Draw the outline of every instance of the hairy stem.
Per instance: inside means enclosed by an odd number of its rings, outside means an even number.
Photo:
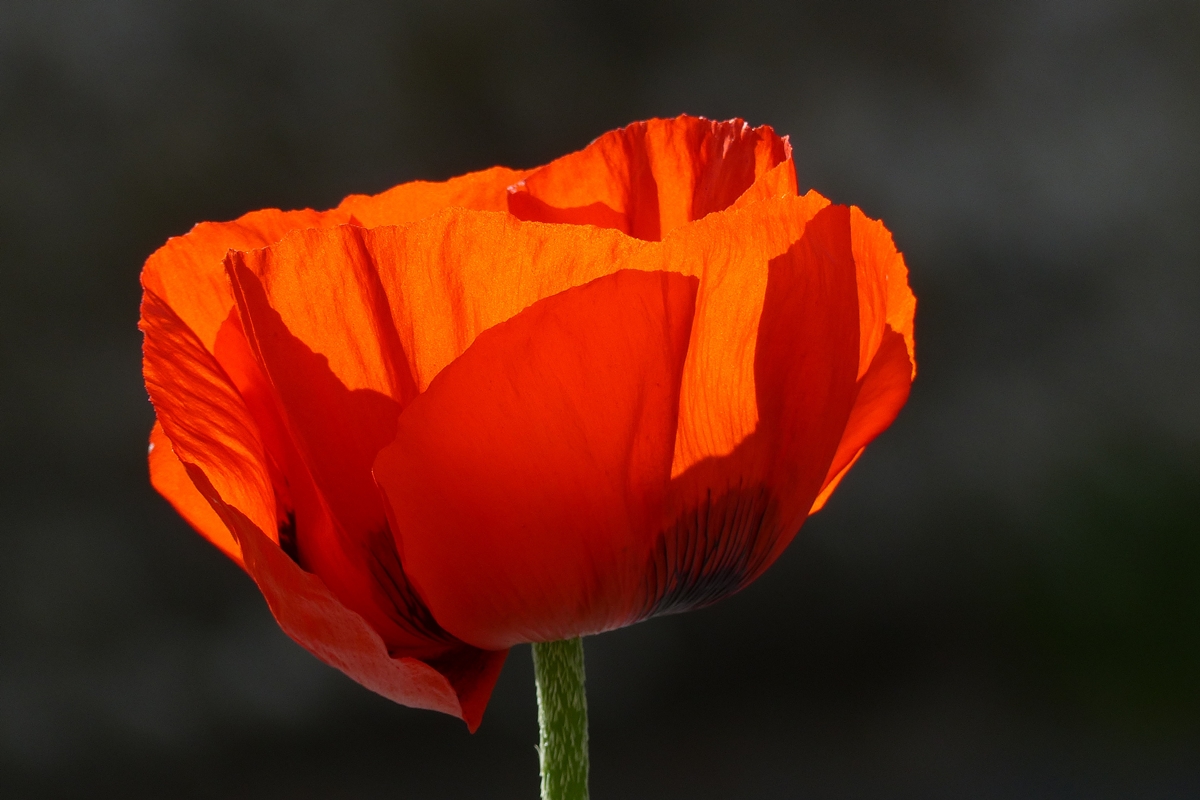
[[[542,800],[587,800],[589,763],[583,644],[579,637],[569,640],[532,644],[536,683],[540,734],[539,751]]]

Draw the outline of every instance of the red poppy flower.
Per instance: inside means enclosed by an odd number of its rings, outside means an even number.
[[[798,197],[789,143],[767,127],[683,117],[632,124],[538,170],[495,168],[439,183],[408,183],[373,197],[351,196],[330,212],[259,210],[230,223],[202,223],[151,255],[143,272],[144,373],[158,421],[150,437],[152,483],[192,525],[252,575],[284,631],[319,658],[394,701],[458,715],[475,729],[510,645],[585,635],[712,603],[746,586],[767,568],[906,400],[914,373],[911,295],[903,262],[883,225],[811,192]]]

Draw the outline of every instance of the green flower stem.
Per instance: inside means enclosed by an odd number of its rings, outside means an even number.
[[[540,735],[539,752],[542,800],[587,800],[589,763],[583,644],[580,637],[568,640],[533,644],[532,649],[536,681]]]

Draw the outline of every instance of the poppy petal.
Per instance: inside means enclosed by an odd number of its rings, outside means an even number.
[[[744,192],[731,207],[735,209],[741,208],[753,203],[767,200],[798,196],[797,180],[793,161],[790,157],[760,175],[749,189]]]
[[[858,291],[851,242],[851,212],[845,206],[829,206],[818,212],[806,226],[802,238],[783,255],[772,260],[756,348],[755,376],[760,422],[757,433],[762,435],[780,508],[782,546],[799,530],[819,491],[842,438],[858,393],[856,355],[859,348]]]
[[[256,425],[228,376],[188,326],[154,292],[144,292],[140,326],[144,334],[144,378],[159,421],[179,460],[203,470],[217,495],[264,530],[277,535],[275,499]]]
[[[164,430],[181,461],[202,470],[222,502],[240,511],[277,543],[287,544],[294,533],[304,534],[299,546],[319,545],[326,551],[342,544],[324,501],[316,496],[304,466],[293,463],[284,468],[295,508],[280,509],[256,419],[226,372],[177,316],[150,291],[143,302],[143,329],[146,334],[146,382]],[[402,576],[386,582],[377,579],[391,563],[378,564],[375,552],[361,546],[352,549],[368,565],[339,584],[345,572],[318,571],[336,589],[342,587],[344,602],[371,621],[394,649],[421,655],[440,655],[454,642],[435,627],[428,631],[418,616],[407,614],[409,604],[402,595],[397,610],[394,596],[405,587]],[[395,552],[385,522],[372,532],[388,551]],[[377,507],[379,502],[368,471],[365,478]],[[280,511],[293,513],[290,521]]]
[[[141,327],[145,334],[145,379],[169,447],[156,445],[150,457],[173,500],[209,530],[212,518],[199,512],[192,495],[182,490],[176,463],[184,469],[196,494],[203,497],[237,543],[241,562],[263,592],[282,628],[310,652],[381,694],[403,703],[444,711],[464,718],[472,729],[477,726],[505,653],[484,652],[452,641],[434,642],[436,657],[424,662],[410,657],[392,658],[381,636],[360,616],[338,602],[318,576],[304,572],[278,545],[274,501],[254,420],[228,376],[182,321],[151,291],[143,299]],[[163,458],[164,452],[179,456],[172,462]],[[210,536],[219,547],[221,537]]]
[[[229,274],[237,290],[243,320],[305,460],[334,511],[349,530],[378,530],[384,518],[369,473],[376,452],[394,437],[395,417],[434,376],[464,350],[481,331],[510,317],[539,298],[604,275],[640,243],[615,233],[519,223],[507,215],[452,210],[403,228],[391,227],[367,230],[350,226],[297,232],[270,249],[229,255]]]
[[[524,178],[529,172],[498,167],[459,176],[442,182],[414,181],[402,184],[376,195],[350,195],[336,209],[350,216],[355,223],[367,228],[405,224],[431,216],[444,209],[453,207],[484,211],[507,211],[508,187]]]
[[[828,206],[810,215],[815,204],[812,197],[807,205],[794,201],[760,204],[747,210],[757,215],[769,254],[780,246],[770,238],[790,226],[802,226],[802,235],[775,256],[762,257],[764,269],[750,261],[735,272],[743,277],[750,272],[767,273],[759,319],[722,314],[726,327],[704,325],[721,306],[705,302],[722,292],[720,260],[710,261],[703,279],[683,388],[704,387],[681,399],[680,438],[686,422],[693,424],[699,434],[714,428],[718,436],[695,439],[711,452],[693,451],[685,469],[672,478],[664,526],[649,564],[642,617],[691,609],[712,603],[746,586],[774,561],[799,528],[822,487],[854,403],[859,325],[854,263],[850,243],[850,214],[846,207]],[[750,417],[741,407],[749,400],[754,404],[754,428],[725,453],[734,432],[710,421],[737,412],[744,425]],[[717,392],[732,363],[743,386],[735,393]],[[753,363],[748,392],[744,351],[748,337],[753,343]],[[741,257],[754,258],[739,248]]]
[[[472,733],[477,728],[507,652],[492,652],[461,646],[442,659],[448,667],[441,670],[415,657],[392,657],[380,636],[362,617],[343,606],[316,575],[304,571],[237,509],[224,504],[210,487],[204,472],[193,467],[188,470],[202,491],[209,489],[216,505],[236,532],[245,556],[246,570],[256,582],[281,628],[296,642],[325,663],[341,671],[365,687],[396,702],[413,707],[440,711],[464,719]]]
[[[665,272],[620,271],[540,301],[503,323],[482,333],[463,354],[443,370],[401,416],[395,440],[376,459],[375,476],[389,500],[405,568],[439,622],[458,637],[480,647],[498,649],[518,642],[562,639],[628,624],[643,579],[642,570],[667,486],[678,407],[678,389],[694,308],[696,279]]]
[[[300,232],[264,252],[231,254],[231,277],[238,282],[240,265],[252,276],[264,275],[265,302],[247,310],[252,318],[271,305],[289,331],[326,359],[337,380],[354,388],[372,388],[404,406],[443,368],[461,354],[482,331],[504,321],[536,301],[615,271],[627,256],[646,246],[617,232],[521,222],[506,214],[451,209],[407,226],[363,230],[352,227]],[[379,380],[390,372],[403,375],[406,367],[416,390],[409,385],[410,378]],[[360,352],[364,335],[374,342],[370,351]],[[338,297],[338,308],[329,311],[328,297]]]
[[[379,275],[390,302],[392,315],[419,392],[426,390],[434,376],[465,351],[480,333],[510,318],[537,301],[615,271],[627,256],[647,246],[616,231],[520,222],[508,214],[450,210],[403,228],[381,227],[364,233],[367,250],[379,266]]]
[[[895,247],[891,235],[880,222],[868,218],[856,207],[851,207],[852,246],[857,271],[860,329],[859,386],[854,408],[823,488],[809,513],[814,513],[822,508],[837,485],[868,444],[891,424],[908,398],[915,369],[913,346],[913,325],[915,299],[908,285],[904,260]]]
[[[915,363],[913,341],[913,324],[916,302],[908,283],[908,273],[903,258],[896,248],[890,233],[880,221],[869,219],[858,207],[851,207],[851,224],[852,246],[856,266],[860,308],[860,344],[859,377],[861,378],[871,366],[888,328],[902,336],[911,366],[911,374],[915,377]]]
[[[903,336],[886,326],[882,341],[866,374],[860,379],[855,401],[842,438],[826,479],[826,484],[809,513],[814,513],[823,507],[833,490],[870,442],[893,422],[909,396],[912,380],[912,366]]]
[[[378,449],[392,439],[398,410],[415,395],[415,388],[373,260],[363,244],[364,229],[346,226],[330,231],[310,230],[296,232],[272,248],[245,253],[232,252],[226,260],[244,328],[266,376],[277,395],[286,425],[335,516],[351,531],[367,531],[385,528],[386,519],[370,476],[370,466]]]
[[[807,223],[830,202],[813,191],[802,197],[762,202],[743,209],[716,214],[680,230],[661,244],[661,248],[640,253],[629,260],[628,267],[647,269],[678,269],[700,277],[697,312],[681,389],[681,406],[672,475],[677,476],[702,459],[727,455],[755,430],[759,420],[755,373],[758,331],[769,281],[771,260],[786,253],[803,235]]]
[[[221,223],[201,222],[185,235],[171,238],[147,260],[142,273],[142,286],[158,295],[191,328],[205,347],[211,350],[218,330],[234,306],[234,300],[222,262],[228,250],[250,250],[272,245],[292,230],[348,222],[349,214],[338,214],[335,223],[330,223],[325,213],[311,210],[285,211],[267,209],[249,213],[234,221]]]
[[[217,331],[235,304],[222,261],[229,250],[248,251],[270,246],[294,230],[331,227],[352,222],[366,227],[407,224],[449,207],[501,211],[507,208],[507,188],[528,173],[498,167],[438,182],[416,181],[402,184],[377,195],[350,195],[337,208],[326,211],[268,209],[251,212],[231,222],[201,222],[183,236],[173,237],[147,259],[142,275],[142,284],[167,302],[211,351]]]
[[[267,462],[267,467],[276,496],[278,518],[282,521],[294,511],[288,473],[294,447],[280,414],[269,383],[262,371],[246,337],[236,308],[233,308],[218,332],[212,351],[215,358],[238,391],[257,426]]]
[[[369,471],[376,452],[393,437],[400,406],[391,395],[413,395],[407,367],[394,336],[379,336],[379,325],[390,325],[390,315],[369,261],[330,256],[310,262],[292,258],[291,237],[271,250],[230,254],[228,264],[244,326],[288,434],[286,460],[295,510],[295,548],[300,564],[320,577],[339,600],[368,620],[392,648],[407,650],[430,644],[440,653],[450,638],[422,616],[420,603],[414,597],[395,554],[384,509]],[[354,246],[364,230],[346,226],[334,244]],[[318,237],[319,230],[296,233],[300,239]],[[310,338],[307,343],[292,332],[294,328]]]
[[[685,115],[672,119],[653,119],[607,133],[582,150],[566,156],[532,172],[510,190],[509,210],[521,219],[550,222],[588,224],[616,229],[643,240],[658,241],[678,226],[732,206],[759,179],[769,175],[768,182],[755,196],[775,196],[789,187],[795,195],[795,177],[789,142],[767,126],[752,129],[740,119],[720,122]]]
[[[161,424],[156,420],[151,432],[149,442],[149,467],[151,484],[163,497],[167,499],[183,518],[204,537],[240,565],[244,564],[241,549],[225,524],[196,488],[182,463],[174,453],[172,444],[163,431]]]
[[[641,244],[618,233],[521,223],[504,214],[452,210],[409,226],[367,230],[353,226],[296,232],[268,250],[230,254],[227,262],[244,324],[301,462],[291,490],[296,496],[296,550],[301,565],[319,575],[341,600],[376,626],[390,646],[409,648],[453,639],[437,626],[411,589],[397,555],[370,468],[379,449],[394,438],[396,417],[417,393],[410,370],[415,367],[422,386],[473,341],[478,332],[508,318],[546,293],[553,293],[612,270],[614,262]]]

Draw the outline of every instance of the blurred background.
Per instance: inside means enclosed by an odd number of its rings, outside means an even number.
[[[249,578],[191,531],[147,485],[144,453],[152,415],[140,377],[139,270],[147,254],[197,221],[230,219],[259,206],[330,208],[343,196],[495,165],[536,166],[631,120],[684,112],[770,124],[793,139],[801,185],[885,219],[909,262],[918,306],[918,378],[909,404],[774,568],[746,592],[711,609],[588,639],[594,798],[1167,798],[1200,796],[1200,8],[1193,0],[926,0],[495,2],[0,0],[0,794],[7,798],[536,798],[536,719],[529,648],[514,649],[479,733],[448,717],[391,705],[310,657],[279,632]]]

